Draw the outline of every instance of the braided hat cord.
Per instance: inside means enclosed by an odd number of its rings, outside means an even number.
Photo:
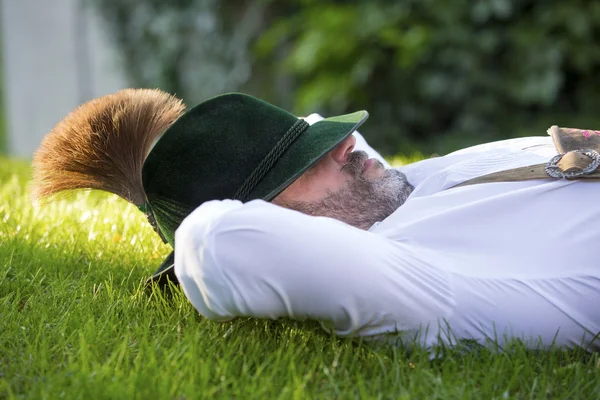
[[[238,200],[245,201],[248,195],[263,178],[266,174],[280,158],[282,155],[297,138],[297,137],[309,127],[309,125],[304,119],[299,119],[285,134],[252,172],[238,190],[234,196],[234,199]]]

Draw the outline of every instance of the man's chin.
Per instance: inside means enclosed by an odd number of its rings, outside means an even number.
[[[381,221],[389,216],[406,201],[413,188],[407,180],[404,174],[394,169],[375,168],[375,162],[370,168],[378,174],[377,178],[365,176],[358,174],[355,179],[351,180],[343,187],[337,191],[329,193],[324,199],[314,202],[289,202],[279,204],[312,216],[321,216],[334,218],[358,228],[367,230],[375,223]]]

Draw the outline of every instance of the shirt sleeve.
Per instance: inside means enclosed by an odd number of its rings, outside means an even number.
[[[369,157],[379,160],[383,164],[385,168],[391,168],[391,165],[374,149],[370,146],[366,140],[359,131],[354,131],[353,135],[356,139],[356,144],[354,150],[365,151]],[[304,118],[310,125],[311,125],[325,118],[315,112]]]
[[[213,320],[223,321],[238,317],[313,319],[321,321],[341,335],[357,334],[368,335],[413,328],[449,314],[452,304],[446,275],[423,262],[405,245],[370,232],[357,229],[333,219],[309,216],[259,200],[243,204],[237,200],[208,201],[192,213],[176,232],[175,271],[186,296],[201,314]]]

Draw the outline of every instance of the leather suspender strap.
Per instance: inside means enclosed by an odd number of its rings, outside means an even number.
[[[549,176],[546,172],[547,164],[539,164],[530,166],[512,169],[489,174],[474,178],[452,187],[453,188],[475,184],[499,182],[511,182],[541,179],[559,179]],[[587,174],[571,178],[563,178],[565,179],[580,180],[578,179],[595,180],[600,180],[600,171],[596,169],[594,172]]]
[[[545,179],[600,180],[600,131],[595,131],[565,128],[554,126],[547,131],[552,137],[559,154],[547,163],[501,171],[474,178],[452,187],[453,188],[475,184],[499,182],[511,182],[540,179]]]

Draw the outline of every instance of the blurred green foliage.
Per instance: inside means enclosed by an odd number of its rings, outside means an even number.
[[[600,124],[594,105],[600,98],[600,48],[598,44],[600,23],[600,2],[580,0],[569,1],[465,0],[411,0],[397,1],[371,0],[351,3],[331,0],[298,0],[287,2],[285,16],[271,26],[256,44],[257,55],[268,58],[276,47],[288,43],[289,50],[282,63],[283,72],[292,74],[296,82],[295,108],[301,113],[321,109],[330,114],[365,108],[371,112],[369,140],[377,147],[393,153],[411,145],[431,151],[446,152],[468,144],[525,134],[543,134],[548,124],[594,123],[597,129]]]
[[[240,90],[243,85],[252,79],[252,42],[267,26],[263,16],[267,3],[245,0],[223,2],[216,0],[86,0],[94,7],[107,25],[106,31],[119,46],[124,68],[133,86],[144,87],[157,87],[177,95],[191,105],[223,92]]]
[[[233,88],[249,92],[301,114],[316,112],[326,115],[366,109],[372,114],[364,132],[371,144],[386,154],[416,151],[443,153],[475,143],[524,135],[543,135],[547,127],[553,124],[599,129],[600,122],[593,105],[600,100],[600,48],[598,44],[600,25],[600,2],[589,0],[554,1],[516,0],[373,0],[366,1],[302,0],[275,1],[260,1],[259,28],[247,32],[251,72],[246,80],[238,80]],[[239,0],[235,7],[214,5],[215,14],[227,33],[239,28],[236,20],[252,2]],[[166,4],[191,7],[203,0],[186,0]],[[187,48],[179,48],[184,55]]]

